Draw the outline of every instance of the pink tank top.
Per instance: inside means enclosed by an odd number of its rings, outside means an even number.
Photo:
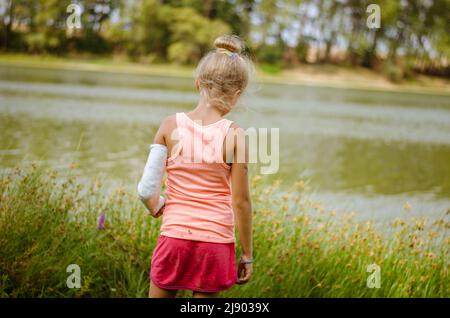
[[[161,229],[161,234],[166,236],[199,241],[222,243],[230,243],[235,241],[234,232],[234,218],[231,197],[231,167],[223,161],[223,144],[229,128],[232,122],[224,119],[209,125],[203,126],[189,118],[185,113],[176,113],[178,143],[175,147],[175,153],[167,159],[166,168],[167,173],[166,184],[166,202]]]

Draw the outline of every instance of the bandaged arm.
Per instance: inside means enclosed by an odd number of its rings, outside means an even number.
[[[165,169],[165,164],[167,157],[167,146],[160,144],[151,144],[148,158],[140,182],[138,183],[137,190],[138,196],[150,212],[155,216],[165,203],[165,198],[160,195],[162,179]]]

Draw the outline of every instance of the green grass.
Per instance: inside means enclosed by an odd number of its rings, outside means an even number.
[[[272,64],[261,64],[260,68],[261,68],[262,71],[268,74],[274,75],[278,74],[282,71],[282,67],[280,65]]]
[[[148,273],[152,251],[156,243],[161,220],[150,218],[136,196],[119,189],[108,195],[104,195],[98,180],[89,185],[77,183],[75,178],[58,176],[54,171],[33,167],[3,175],[0,180],[0,297],[146,297],[148,290]],[[433,223],[420,219],[408,221],[397,219],[392,225],[388,234],[378,232],[372,222],[358,223],[349,215],[339,217],[332,211],[326,211],[319,204],[308,199],[303,181],[293,184],[289,192],[282,194],[277,188],[279,183],[267,184],[259,176],[252,179],[252,192],[254,211],[254,227],[255,273],[250,284],[235,287],[224,293],[224,297],[449,297],[448,254],[449,239],[445,236],[449,226],[447,216]],[[66,285],[67,274],[66,269],[69,264],[78,264],[81,269],[81,289],[69,289]],[[371,289],[366,286],[368,265],[373,263],[381,266],[381,289]],[[103,212],[106,216],[105,230],[97,230],[97,218]],[[189,296],[186,291],[179,296]]]
[[[327,75],[343,70],[349,71],[363,79],[367,76],[377,76],[377,73],[360,67],[351,67],[344,65],[301,65],[297,70],[297,76],[287,75],[285,71],[280,65],[268,64],[255,64],[255,73],[252,79],[262,83],[267,83],[331,87],[380,91],[409,92],[416,94],[449,95],[448,80],[434,78],[427,76],[420,76],[420,80],[410,80],[400,83],[391,83],[387,86],[377,86],[370,82],[363,81],[342,79],[338,81],[327,79]],[[0,65],[16,66],[34,68],[41,68],[70,71],[75,70],[79,71],[146,75],[153,76],[169,76],[187,78],[193,78],[195,67],[191,65],[181,65],[165,63],[139,63],[131,61],[125,56],[103,55],[69,56],[63,57],[51,55],[32,55],[20,53],[0,53]],[[311,74],[322,74],[322,79],[313,81],[302,73]]]

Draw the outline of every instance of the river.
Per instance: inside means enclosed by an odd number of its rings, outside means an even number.
[[[246,128],[279,128],[280,148],[279,171],[270,180],[279,179],[287,186],[300,179],[308,180],[312,198],[321,202],[325,208],[345,212],[355,211],[359,217],[386,220],[403,214],[406,201],[412,206],[409,216],[441,217],[450,206],[450,94],[436,95],[263,83],[255,82],[229,118]],[[191,78],[91,71],[51,69],[0,64],[0,170],[5,173],[16,166],[34,161],[44,163],[63,172],[73,162],[80,178],[86,180],[100,178],[112,186],[123,186],[133,190],[142,170],[152,138],[162,119],[176,112],[187,111],[195,106],[198,98]],[[252,170],[252,175],[259,171],[256,165]]]

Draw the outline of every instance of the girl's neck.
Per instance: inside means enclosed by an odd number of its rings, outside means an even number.
[[[223,115],[222,114],[218,109],[214,107],[209,105],[206,101],[201,99],[195,109],[187,113],[190,118],[194,120],[200,120],[202,123],[202,125],[208,125],[222,119]]]

